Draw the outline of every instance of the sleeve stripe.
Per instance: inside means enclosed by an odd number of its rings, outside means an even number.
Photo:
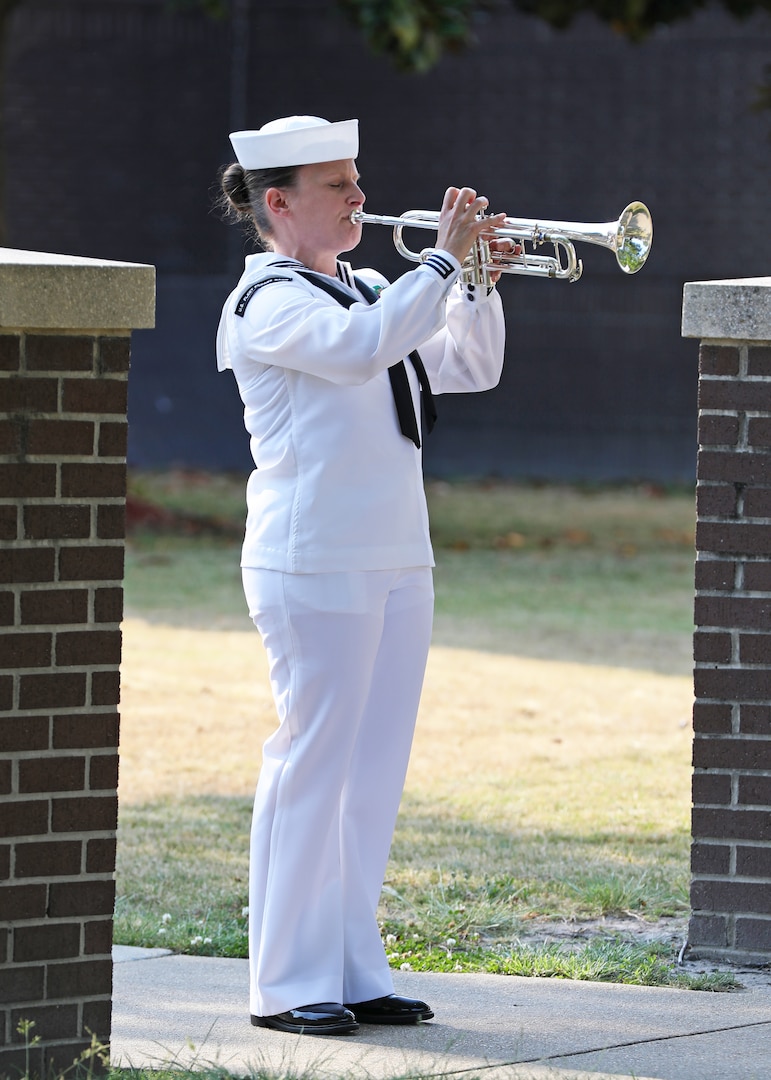
[[[441,278],[446,279],[457,272],[456,268],[451,262],[438,252],[434,251],[428,255],[424,261],[424,265],[430,266]]]

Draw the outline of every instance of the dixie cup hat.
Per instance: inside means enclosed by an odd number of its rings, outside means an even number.
[[[271,121],[259,129],[230,133],[230,139],[238,161],[243,168],[251,170],[309,164],[357,157],[359,146],[358,119],[335,122],[312,116],[292,116]]]

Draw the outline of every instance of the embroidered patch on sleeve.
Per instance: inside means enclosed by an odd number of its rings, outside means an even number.
[[[280,281],[290,281],[291,278],[284,276],[274,276],[262,279],[250,285],[241,296],[236,305],[235,311],[236,315],[243,317],[246,309],[253,296],[258,290],[267,285]]]

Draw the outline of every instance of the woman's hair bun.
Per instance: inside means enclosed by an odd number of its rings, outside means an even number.
[[[297,183],[298,167],[292,166],[260,170],[246,170],[238,163],[232,163],[222,169],[219,175],[220,192],[214,201],[225,217],[234,218],[246,226],[248,231],[266,248],[270,248],[271,224],[265,206],[265,195],[270,187],[291,188]]]
[[[225,168],[222,175],[221,182],[223,192],[232,207],[240,213],[250,213],[252,208],[245,170],[240,164],[234,163]]]

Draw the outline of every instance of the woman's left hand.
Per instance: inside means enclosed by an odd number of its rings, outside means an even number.
[[[523,250],[522,244],[511,239],[505,238],[496,239],[491,237],[488,241],[489,247],[491,252],[497,252],[504,255],[514,255],[518,256],[522,254]],[[489,274],[491,282],[496,285],[499,280],[504,270],[491,270]]]

